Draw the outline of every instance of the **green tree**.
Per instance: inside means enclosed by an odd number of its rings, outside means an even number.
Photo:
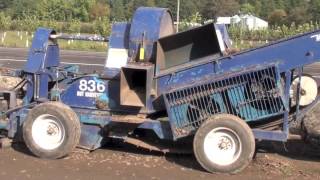
[[[6,16],[4,12],[0,12],[0,30],[9,30],[11,23],[11,17],[7,16]]]
[[[100,18],[100,19],[95,21],[94,23],[96,28],[95,33],[98,34],[102,35],[103,36],[109,35],[110,33],[111,28],[109,19],[105,17],[104,18]]]
[[[177,0],[169,0],[166,2],[161,2],[166,6],[162,6],[168,8],[171,10],[174,20],[175,19],[177,18]],[[181,2],[184,0],[180,0]]]
[[[22,18],[28,16],[30,16],[36,14],[35,12],[37,12],[38,1],[36,0],[14,0],[12,3],[12,17],[15,19]]]
[[[12,0],[0,0],[0,10],[5,10],[11,6],[12,4]]]
[[[280,9],[286,9],[286,4],[285,6],[286,2],[287,2],[289,1],[284,2],[286,1],[283,0],[274,0],[274,4],[275,8]]]
[[[169,8],[168,4],[170,0],[157,0],[156,2],[156,6],[160,7]]]
[[[261,7],[259,8],[261,8],[259,16],[263,17],[264,18],[268,18],[277,8],[275,4],[274,0],[270,0],[266,1],[262,0],[261,3]]]
[[[240,9],[242,13],[249,14],[247,13],[251,14],[255,14],[256,11],[254,6],[249,3],[244,3],[246,4],[242,4]]]
[[[75,20],[72,20],[69,24],[69,26],[68,31],[72,33],[80,33],[81,28],[81,24],[79,20],[73,19]]]
[[[73,19],[78,19],[85,22],[89,21],[90,17],[90,13],[89,12],[91,8],[92,8],[95,3],[96,5],[96,0],[72,0],[68,1],[65,1],[66,4],[64,5],[70,7],[67,12],[68,16],[68,19],[72,20]],[[70,17],[71,15],[71,19]]]
[[[179,0],[181,1],[180,6],[180,18],[182,19],[186,19],[190,18],[190,16],[194,15],[198,13],[199,13],[199,5],[197,1],[191,0]],[[177,3],[177,1],[175,1],[173,2]]]
[[[146,0],[145,6],[150,7],[155,7],[156,5],[155,0]]]
[[[272,25],[280,25],[285,23],[286,22],[287,14],[285,11],[286,10],[281,9],[277,9],[273,11],[270,15],[268,19],[269,19],[269,23]]]
[[[90,20],[96,20],[103,17],[109,17],[110,15],[110,7],[106,4],[105,4],[98,2],[98,3],[92,6],[90,10]]]
[[[7,17],[11,17],[12,21],[17,22],[18,20],[31,19],[42,21],[49,21],[70,22],[74,20],[79,20],[79,22],[87,22],[92,24],[101,18],[111,21],[129,21],[137,8],[141,6],[153,6],[170,8],[174,19],[176,19],[177,4],[177,0],[0,0],[0,11]],[[214,19],[219,16],[232,16],[240,12],[253,14],[264,19],[269,19],[271,24],[279,24],[277,25],[296,23],[296,25],[300,25],[310,21],[319,22],[320,18],[320,0],[181,0],[180,17],[181,21],[190,21],[190,16],[199,12],[203,20]]]
[[[205,10],[203,10],[204,16],[205,18],[210,19],[216,18],[219,16],[230,16],[234,15],[238,13],[240,9],[240,5],[238,1],[236,0],[210,0],[206,2],[202,8]]]
[[[311,18],[308,12],[308,9],[304,7],[296,7],[294,8],[290,11],[286,21],[287,21],[288,26],[289,25],[293,23],[298,24],[302,24],[310,22]]]
[[[310,12],[312,16],[312,20],[316,22],[319,22],[320,18],[320,0],[310,0],[310,3],[308,11]]]
[[[114,21],[124,21],[126,20],[126,16],[124,10],[125,10],[124,8],[124,4],[123,0],[112,0],[110,4],[111,6],[111,20]]]

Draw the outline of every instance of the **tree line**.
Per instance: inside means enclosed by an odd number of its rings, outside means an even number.
[[[50,27],[60,32],[71,33],[93,33],[108,36],[110,32],[112,22],[126,21],[130,21],[135,10],[140,6],[163,7],[171,9],[174,18],[176,18],[177,0],[0,0],[0,31],[7,30],[12,30],[33,32],[38,27]],[[320,0],[180,0],[181,4],[180,18],[182,22],[180,29],[187,29],[190,23],[202,23],[214,19],[219,16],[230,16],[243,13],[249,13],[257,16],[269,21],[271,25],[269,29],[257,31],[252,31],[240,29],[232,26],[229,30],[230,36],[238,42],[245,40],[253,41],[268,40],[272,41],[278,39],[320,28],[319,22],[320,18]]]
[[[33,17],[39,20],[46,20],[67,21],[78,20],[82,22],[91,22],[103,18],[112,21],[123,21],[130,20],[135,9],[141,6],[149,6],[166,7],[171,9],[174,17],[176,16],[177,0],[0,0],[0,11],[14,19],[22,19],[28,17]],[[280,25],[285,24],[290,25],[293,21],[296,24],[301,24],[312,21],[319,21],[320,17],[320,0],[181,0],[181,19],[186,20],[197,13],[205,20],[214,19],[219,16],[230,16],[241,13],[250,13],[269,21],[273,25]]]

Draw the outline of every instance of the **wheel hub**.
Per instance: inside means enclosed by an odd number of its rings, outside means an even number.
[[[32,137],[34,141],[37,145],[43,149],[48,150],[52,150],[57,148],[64,142],[65,136],[65,130],[60,120],[55,116],[47,114],[45,114],[36,118],[33,123],[32,128]]]
[[[318,93],[318,85],[316,81],[311,77],[303,75],[300,80],[300,78],[298,77],[293,80],[292,83],[290,91],[290,95],[292,103],[292,105],[296,105],[298,104],[301,106],[305,106],[309,105],[315,101],[317,97]],[[300,95],[299,102],[295,102],[297,101],[299,84],[300,84]]]
[[[59,130],[57,126],[53,125],[49,125],[48,129],[47,130],[47,134],[51,136],[56,135]]]
[[[219,146],[220,150],[228,150],[232,148],[231,145],[232,147],[232,143],[230,139],[226,137],[223,137],[219,142],[218,148]]]
[[[236,133],[230,129],[226,128],[216,128],[207,134],[204,140],[204,148],[205,154],[209,160],[213,163],[223,166],[226,166],[231,164],[235,162],[240,156],[242,150],[241,147],[241,143],[240,139]]]

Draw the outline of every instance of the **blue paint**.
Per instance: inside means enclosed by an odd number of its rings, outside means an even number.
[[[95,150],[99,148],[103,145],[103,141],[102,130],[100,127],[92,125],[88,125],[82,124],[81,128],[81,132],[80,141],[78,147],[79,147],[90,150]]]
[[[112,27],[112,31],[110,37],[109,44],[109,48],[124,49],[128,49],[129,47],[129,37],[130,27],[130,23],[114,23]]]
[[[61,98],[62,102],[69,106],[77,108],[92,109],[97,109],[97,104],[99,100],[109,106],[109,91],[108,93],[109,86],[108,81],[102,80],[95,76],[88,76],[78,79],[70,84],[67,89],[61,93]],[[80,87],[82,81],[87,83],[86,88],[96,89],[94,91],[90,91],[89,89],[82,91]],[[98,85],[104,87],[104,91],[102,92],[98,91]],[[90,84],[89,82],[94,82],[94,84]],[[107,110],[110,107],[106,107]]]
[[[174,139],[178,139],[194,133],[206,119],[217,114],[225,113],[237,116],[248,122],[262,120],[284,114],[284,103],[281,97],[284,95],[280,93],[281,86],[276,86],[280,80],[276,78],[277,66],[273,65],[266,66],[252,67],[245,71],[240,70],[232,73],[208,76],[197,82],[189,85],[178,88],[175,88],[164,94],[164,98],[166,102],[166,108],[169,115],[172,130],[173,130]]]
[[[168,121],[161,121],[147,120],[139,126],[138,129],[146,129],[153,130],[155,132],[159,139],[170,140],[174,139],[171,131],[170,125]]]
[[[59,51],[58,46],[53,45],[49,45],[49,37],[51,34],[55,34],[55,31],[51,30],[51,29],[40,28],[35,32],[34,37],[28,57],[28,60],[24,68],[23,67],[24,72],[31,73],[36,73],[44,70],[43,67],[46,68],[52,66],[58,66],[60,62],[59,61]]]
[[[167,32],[173,32],[173,23],[172,16],[169,10],[164,8],[156,8],[142,7],[137,9],[133,17],[131,24],[130,34],[129,47],[129,56],[134,58],[138,55],[140,47],[142,46],[142,43],[144,43],[145,53],[145,60],[148,61],[155,59],[155,54],[154,50],[155,48],[155,44],[159,38],[165,36],[163,35],[168,35]]]
[[[186,64],[172,68],[163,74],[160,72],[157,78],[158,89],[158,93],[161,94],[171,88],[182,86],[191,82],[199,81],[204,76],[211,74],[220,74],[246,68],[247,67],[274,63],[279,64],[279,71],[280,73],[320,61],[320,43],[311,37],[320,33],[320,30],[314,32],[301,35],[288,39],[283,40],[261,47],[242,52],[231,56],[224,57],[217,59],[209,59],[209,60],[191,64],[190,65]],[[184,77],[176,81],[169,81],[174,71],[174,77]],[[193,73],[198,71],[203,69],[203,73],[199,73],[197,77],[192,76]],[[219,66],[215,67],[218,62]]]
[[[275,132],[263,130],[257,129],[253,129],[253,133],[256,139],[260,139],[272,141],[279,141],[286,142],[288,138],[288,134],[283,132]]]
[[[228,97],[233,107],[237,112],[241,118],[247,121],[256,121],[262,119],[266,117],[269,117],[277,114],[283,110],[283,106],[277,107],[276,108],[269,105],[267,105],[271,107],[266,107],[258,109],[259,108],[255,107],[254,103],[249,103],[239,106],[238,103],[246,101],[246,95],[245,91],[246,91],[244,86],[239,86],[241,87],[236,87],[232,89],[228,90]],[[279,104],[282,104],[281,100],[280,102],[279,100]]]
[[[214,103],[216,103],[220,110],[220,112],[225,113],[227,112],[227,109],[222,97],[222,94],[220,93],[215,93],[211,96],[210,96],[212,99]]]
[[[110,37],[110,39],[108,45],[108,51],[110,50],[113,49],[117,49],[128,50],[129,46],[129,35],[131,23],[115,23],[112,27],[112,31]],[[119,76],[120,70],[121,69],[116,68],[112,68],[106,67],[104,72],[104,76],[108,78],[112,79],[118,76]],[[110,59],[109,55],[107,58],[107,61],[109,61],[109,57]],[[110,53],[108,52],[108,56]]]
[[[7,129],[8,125],[8,122],[6,122],[0,121],[0,129]]]
[[[228,78],[234,75],[243,74],[253,69],[262,69],[273,65],[276,69],[276,86],[284,92],[278,97],[274,98],[281,106],[277,108],[261,108],[249,103],[242,105],[238,103],[246,100],[246,87],[240,82],[238,86],[217,92],[208,93],[208,99],[218,107],[220,113],[227,113],[231,107],[235,114],[248,122],[260,120],[280,115],[284,117],[283,133],[258,130],[253,130],[257,139],[264,139],[285,141],[287,138],[289,125],[288,118],[290,109],[289,104],[290,100],[289,93],[291,79],[291,71],[320,60],[320,44],[313,36],[320,34],[320,30],[276,42],[265,46],[253,49],[229,56],[223,56],[222,52],[215,52],[217,56],[204,57],[197,59],[166,69],[161,69],[159,62],[155,63],[156,45],[160,38],[173,32],[173,22],[171,14],[168,9],[160,8],[139,8],[130,23],[117,23],[113,26],[108,48],[123,49],[129,52],[128,60],[136,60],[139,53],[139,49],[143,46],[147,52],[144,60],[154,64],[156,72],[154,77],[155,91],[149,99],[145,108],[152,111],[142,112],[141,108],[124,106],[120,106],[120,86],[119,73],[121,69],[113,68],[105,68],[103,76],[93,75],[80,77],[72,73],[78,73],[78,67],[69,66],[58,72],[60,79],[56,79],[57,68],[60,64],[59,49],[58,45],[50,43],[50,35],[56,32],[50,29],[39,28],[36,32],[28,57],[28,61],[20,73],[20,75],[28,80],[26,96],[23,104],[40,103],[34,95],[39,90],[38,96],[43,100],[49,99],[49,90],[53,100],[61,97],[60,101],[71,107],[77,114],[82,125],[82,132],[80,146],[90,149],[97,149],[103,142],[103,129],[117,122],[113,116],[118,114],[136,116],[142,115],[146,117],[167,110],[168,120],[163,122],[157,119],[152,119],[145,118],[145,122],[137,125],[139,129],[153,130],[160,139],[176,140],[180,138],[177,134],[191,135],[199,128],[194,125],[184,129],[178,126],[188,125],[190,116],[190,109],[194,109],[195,104],[191,103],[179,104],[168,110],[170,105],[167,99],[163,99],[168,92],[174,91],[219,80],[219,78]],[[10,119],[9,124],[0,124],[0,129],[8,129],[10,137],[14,137],[18,130],[22,125],[31,107],[24,107],[9,115]],[[80,81],[93,82],[105,86],[103,92],[97,90],[89,91],[80,89]],[[220,30],[225,47],[231,47],[229,36],[224,26],[214,25],[212,36],[216,35],[216,30]],[[57,81],[59,80],[59,89],[49,89],[48,85]],[[39,89],[35,89],[35,75],[39,76]],[[285,84],[280,83],[280,73],[286,80]],[[198,98],[204,96],[201,91],[197,93]],[[199,124],[205,119],[200,119]],[[308,112],[304,110],[301,114]]]

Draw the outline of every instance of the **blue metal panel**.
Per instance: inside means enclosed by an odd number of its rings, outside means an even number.
[[[29,103],[36,98],[41,98],[48,99],[48,83],[53,80],[55,76],[52,76],[53,71],[48,71],[48,68],[57,67],[60,65],[59,53],[59,49],[58,45],[54,42],[50,40],[50,36],[56,32],[51,29],[39,28],[35,33],[31,48],[28,56],[28,60],[23,69],[23,73],[27,73],[24,78],[28,80],[27,90],[27,94],[24,100],[25,103]],[[33,97],[36,95],[38,97]],[[36,83],[36,79],[38,80]]]
[[[289,107],[289,76],[291,70],[320,60],[320,30],[284,40],[262,47],[250,50],[226,57],[219,58],[207,57],[200,59],[195,59],[191,62],[162,71],[156,76],[158,96],[170,91],[180,89],[195,83],[202,85],[192,89],[198,102],[192,102],[188,104],[180,104],[173,106],[169,115],[171,121],[185,120],[189,118],[188,110],[195,108],[195,103],[202,102],[202,106],[209,105],[202,99],[203,93],[209,94],[209,99],[217,104],[220,112],[238,115],[248,121],[262,119],[272,115],[282,114],[283,102],[285,106],[284,132],[276,133],[254,130],[257,138],[273,140],[283,140],[287,138]],[[108,113],[110,109],[116,110],[131,109],[127,107],[119,107],[119,79],[109,80],[103,80],[96,76],[82,77],[74,81],[69,77],[65,80],[73,83],[65,85],[61,98],[64,103],[72,107],[87,109],[86,115],[78,113],[80,121],[84,124],[82,140],[84,145],[94,148],[99,147],[101,140],[101,128],[107,125],[112,119],[108,114],[103,117],[94,117],[93,113],[101,113],[98,109]],[[237,102],[245,101],[246,91],[239,80],[239,86],[235,87],[224,85],[218,88],[229,88],[221,90],[215,88],[208,89],[218,93],[212,93],[205,89],[209,86],[200,83],[207,81],[214,82],[219,74],[228,78],[231,73],[238,72],[242,73],[249,67],[260,68],[273,63],[280,70],[276,74],[287,72],[286,93],[282,98],[281,106],[276,109],[259,109],[254,106],[247,104],[240,107]],[[139,8],[135,14],[131,24],[121,23],[114,25],[109,44],[110,48],[128,49],[131,57],[136,58],[142,45],[146,51],[145,61],[154,60],[155,43],[160,37],[171,34],[174,30],[171,14],[167,9],[157,8]],[[29,83],[25,103],[31,102],[35,91],[34,86],[34,75],[40,75],[39,97],[47,97],[48,93],[49,74],[55,72],[49,68],[59,66],[59,49],[57,45],[49,45],[49,36],[55,32],[53,30],[40,28],[36,32],[29,55],[28,61],[23,70],[28,74],[25,76]],[[154,130],[160,138],[170,137],[170,130],[159,121],[149,121],[142,124],[139,128]],[[17,129],[17,123],[23,120],[26,114],[10,113],[9,135],[13,137]],[[221,32],[227,46],[229,37],[224,27],[216,26]],[[187,131],[196,129],[203,120],[196,113],[195,117],[200,121],[193,123]],[[118,74],[118,70],[110,69],[110,73],[114,79]],[[87,82],[85,90],[79,89],[83,80]],[[97,83],[105,87],[102,92],[97,90]],[[221,82],[232,82],[232,78]],[[277,78],[277,86],[280,87],[279,78]],[[264,102],[259,99],[261,108]],[[226,96],[230,101],[225,102]],[[176,99],[180,99],[181,93]],[[176,96],[176,92],[171,92]],[[140,112],[136,109],[135,113]],[[90,124],[95,126],[86,126]]]
[[[314,32],[279,41],[272,44],[242,52],[234,55],[216,59],[202,59],[197,62],[195,62],[174,67],[159,73],[157,78],[158,80],[158,94],[161,94],[174,87],[180,87],[190,83],[191,82],[196,82],[200,80],[205,76],[212,74],[220,74],[233,71],[244,70],[248,67],[255,65],[260,66],[273,63],[278,65],[280,73],[313,63],[320,61],[320,42],[315,38],[320,32],[319,30]]]
[[[102,131],[101,127],[92,125],[88,125],[82,124],[81,127],[81,132],[80,141],[78,146],[85,149],[91,150],[95,150],[101,147],[102,146],[103,138],[101,131]]]
[[[132,20],[130,34],[129,49],[129,56],[133,58],[139,53],[139,49],[144,42],[145,54],[145,61],[149,61],[154,57],[155,53],[154,51],[155,47],[155,43],[159,38],[173,33],[174,29],[173,22],[171,14],[169,10],[164,8],[154,8],[142,7],[137,9],[134,15]]]
[[[320,46],[320,42],[313,38],[311,38],[315,35],[319,35],[320,31],[315,31],[317,32],[309,33],[295,37],[285,40],[273,43],[273,44],[258,48],[247,51],[222,59],[221,58],[220,71],[223,72],[229,71],[235,68],[241,68],[249,66],[253,64],[262,64],[275,62],[279,62],[279,72],[285,72],[288,70],[290,70],[316,62],[320,60],[320,52],[319,50]]]
[[[32,75],[28,75],[24,78],[26,79],[28,83],[27,84],[27,88],[26,95],[23,100],[24,101],[24,105],[25,104],[31,103],[33,97],[34,91],[33,85],[34,87],[33,77]]]
[[[115,48],[124,49],[128,49],[129,45],[129,38],[130,24],[128,23],[114,23],[112,27],[112,31],[110,36],[109,45],[108,43],[109,48]]]
[[[252,92],[248,92],[247,87],[243,85],[240,86],[232,88],[227,91],[228,97],[229,100],[232,106],[240,117],[247,121],[254,121],[265,118],[270,117],[270,115],[274,115],[280,113],[278,112],[283,112],[284,108],[280,98],[275,99],[272,103],[268,103],[266,100],[262,100],[262,104],[261,102],[255,102],[253,101],[257,101],[255,99],[251,99],[252,103],[243,104],[239,104],[239,102],[246,102],[249,97],[248,93],[253,94]],[[266,98],[270,98],[272,97],[268,97]],[[259,103],[259,107],[257,104]],[[268,90],[263,90],[266,91]],[[255,95],[250,95],[253,96]]]
[[[129,40],[130,24],[128,23],[115,23],[112,27],[112,31],[111,33],[109,42],[108,46],[108,50],[115,49],[123,49],[128,50],[129,46]],[[120,72],[120,69],[118,68],[110,68],[106,67],[103,76],[107,78],[112,79],[118,76]],[[112,60],[109,58],[113,58],[115,57],[110,57],[110,52],[108,52],[108,56],[107,61]]]
[[[263,140],[277,141],[286,142],[288,138],[288,134],[284,132],[275,132],[263,130],[257,129],[253,129],[253,133],[256,139]]]
[[[52,64],[56,65],[59,63],[55,62],[53,62],[58,60],[57,53],[57,48],[53,46],[50,46],[50,48],[48,48],[49,40],[50,35],[55,33],[54,31],[50,29],[40,28],[35,32],[34,37],[30,51],[29,50],[28,60],[23,70],[28,73],[35,73],[39,71],[42,71],[45,66],[45,62],[48,54],[54,55],[47,60],[53,61],[49,63]],[[54,60],[54,61],[51,60],[55,59]]]
[[[168,140],[172,140],[173,138],[173,134],[172,136],[170,125],[168,121],[160,121],[150,120],[146,120],[145,122],[138,127],[138,129],[148,129],[154,131],[158,138]]]
[[[205,76],[216,73],[216,70],[215,72],[216,67],[215,63],[208,63],[202,66],[191,67],[187,69],[184,69],[180,71],[173,72],[169,74],[164,76],[158,77],[157,81],[158,87],[157,92],[158,90],[158,94],[163,94],[163,92],[166,92],[171,89],[177,88],[184,85],[189,84],[190,84],[201,81],[201,79]]]
[[[49,82],[49,78],[48,74],[41,74],[40,77],[40,81],[39,94],[39,98],[47,99],[48,97],[49,88],[48,86]]]
[[[5,121],[0,121],[0,130],[7,129],[8,125],[9,125],[7,121],[3,122]]]
[[[7,127],[8,133],[8,137],[11,138],[15,138],[17,134],[17,133],[21,133],[21,128],[22,130],[23,123],[25,120],[29,111],[27,108],[29,106],[25,106],[21,109],[19,109],[14,112],[13,111],[10,115],[10,121],[7,123],[9,123]],[[32,104],[28,105],[31,106]]]
[[[164,97],[172,131],[175,139],[190,135],[196,131],[207,118],[222,113],[231,114],[239,117],[248,122],[251,121],[256,121],[283,114],[284,110],[284,102],[281,101],[283,96],[279,83],[280,79],[277,79],[276,68],[274,65],[259,68],[253,67],[245,71],[243,71],[208,77],[199,82],[180,88],[175,89],[165,93]]]
[[[46,68],[53,67],[58,67],[60,64],[60,51],[58,45],[49,45],[47,51],[46,59],[45,62],[45,66]]]
[[[62,91],[61,98],[62,102],[72,107],[82,108],[89,109],[98,109],[100,106],[105,106],[100,108],[106,109],[109,109],[109,105],[112,104],[112,100],[109,99],[109,92],[108,90],[109,86],[108,81],[106,81],[102,80],[97,77],[93,76],[89,76],[87,77],[81,78],[75,81],[63,92]],[[101,89],[98,88],[101,87]]]

